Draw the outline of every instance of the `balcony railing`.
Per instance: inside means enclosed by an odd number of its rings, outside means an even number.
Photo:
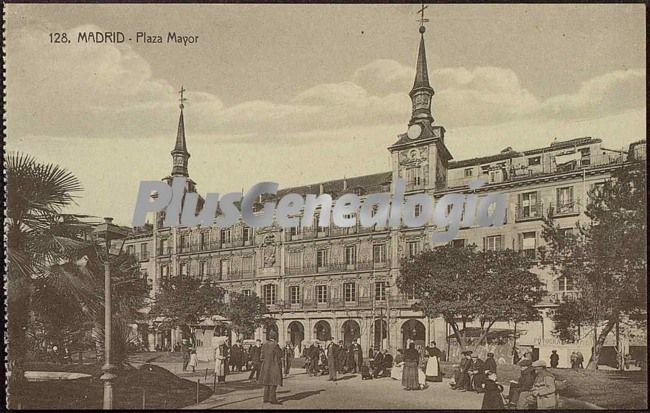
[[[386,269],[390,268],[390,263],[388,260],[380,263],[371,261],[359,261],[355,263],[348,264],[344,263],[331,263],[320,266],[312,265],[304,265],[300,267],[285,267],[285,275],[301,275],[323,273],[355,271],[360,271]]]
[[[276,300],[274,304],[266,304],[270,311],[289,310],[303,310],[332,309],[344,309],[373,308],[373,303],[377,312],[385,311],[389,308],[410,308],[414,301],[407,299],[404,295],[399,294],[395,295],[387,296],[382,300],[376,300],[372,297],[365,296],[361,297],[357,296],[355,301],[347,301],[340,297],[330,297],[322,303],[315,299],[305,300],[301,300],[297,303],[293,303],[289,300]]]
[[[543,218],[543,203],[539,202],[538,203],[532,204],[528,206],[522,206],[520,205],[516,207],[515,215],[515,219],[517,222],[522,221],[541,219]]]
[[[568,202],[562,203],[558,203],[554,205],[551,211],[552,216],[555,217],[565,216],[576,215],[580,213],[579,200]]]
[[[158,252],[157,255],[160,256],[167,256],[171,255],[172,251],[172,248],[170,247],[159,247],[157,251]]]

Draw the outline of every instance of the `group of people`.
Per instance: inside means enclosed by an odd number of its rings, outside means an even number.
[[[574,369],[583,369],[584,357],[580,351],[576,351],[578,352],[572,352],[570,356],[570,360],[571,368]]]
[[[319,342],[312,343],[311,346],[305,348],[303,355],[306,359],[305,369],[310,376],[324,375],[329,374],[331,380],[336,380],[336,373],[343,373],[351,372],[358,373],[363,365],[363,355],[361,347],[357,340],[346,347],[341,339],[337,344],[331,337],[322,348]]]
[[[463,392],[468,391],[475,391],[478,393],[483,393],[486,391],[484,385],[488,376],[492,373],[497,374],[497,365],[492,352],[488,353],[485,361],[481,360],[476,353],[469,351],[461,352],[461,360],[455,372],[452,384],[452,388]]]

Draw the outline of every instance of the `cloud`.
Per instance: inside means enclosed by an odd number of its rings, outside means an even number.
[[[72,44],[56,48],[42,40],[48,37],[44,29],[27,28],[12,33],[8,46],[8,127],[13,136],[39,135],[73,137],[122,137],[131,139],[174,134],[177,114],[177,86],[154,76],[148,62],[127,44],[113,45]],[[301,91],[288,101],[278,102],[267,99],[251,100],[227,107],[217,95],[204,92],[188,92],[187,129],[196,135],[212,135],[216,139],[246,142],[258,140],[295,141],[306,140],[355,127],[405,125],[409,118],[411,105],[408,95],[414,76],[414,67],[389,59],[378,59],[360,67],[340,82],[319,84]],[[430,68],[430,80],[436,92],[432,103],[434,118],[448,129],[497,124],[521,120],[550,119],[575,119],[619,113],[629,109],[645,107],[645,69],[612,72],[584,81],[575,91],[541,101],[523,86],[514,70],[497,67],[457,67],[435,68]],[[74,37],[81,31],[103,31],[97,26],[85,25],[67,31]]]

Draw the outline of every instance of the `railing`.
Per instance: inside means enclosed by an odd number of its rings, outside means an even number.
[[[357,296],[355,301],[347,301],[340,297],[334,298],[330,297],[323,302],[319,302],[313,299],[307,300],[302,300],[298,303],[292,303],[288,300],[276,300],[275,304],[267,305],[270,311],[303,310],[332,309],[346,309],[369,308],[375,307],[379,312],[380,309],[397,308],[410,308],[414,301],[407,298],[399,293],[398,295],[387,296],[382,300],[375,300],[374,297],[364,296],[363,297]]]
[[[221,249],[248,246],[252,246],[253,244],[252,238],[246,239],[242,237],[235,237],[231,238],[229,242],[217,241],[208,242],[202,243],[192,243],[188,245],[179,245],[177,249],[177,253],[193,253],[197,252],[217,250]]]
[[[541,219],[543,218],[543,203],[539,202],[526,207],[520,205],[516,207],[515,214],[515,219],[517,222],[522,221]]]
[[[580,213],[579,200],[574,201],[556,204],[551,210],[551,215],[554,217],[566,216],[571,215],[576,215]]]
[[[167,256],[171,255],[172,251],[172,248],[170,247],[159,247],[157,251],[158,251],[157,255],[160,256]]]
[[[330,263],[322,266],[310,265],[304,265],[300,267],[285,267],[285,275],[301,275],[323,273],[355,271],[361,271],[377,269],[386,269],[390,268],[390,263],[387,259],[385,262],[378,263],[371,261],[359,261],[355,263],[348,264],[344,263]]]
[[[580,295],[578,291],[558,291],[549,294],[549,297],[552,302],[558,303],[563,302],[569,300],[573,300],[579,298]]]
[[[526,179],[536,177],[574,171],[624,163],[627,159],[625,154],[604,154],[606,155],[591,154],[591,155],[565,164],[557,165],[546,157],[544,167],[541,165],[514,167],[508,168],[507,173],[504,173],[502,182],[508,182]],[[477,178],[477,176],[461,177],[453,179],[448,178],[446,188],[452,188],[465,186],[471,181]],[[490,178],[486,175],[482,177],[487,181]],[[462,168],[458,168],[462,173]]]

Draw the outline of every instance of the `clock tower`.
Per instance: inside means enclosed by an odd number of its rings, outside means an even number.
[[[419,29],[420,37],[414,84],[409,94],[412,102],[412,113],[406,133],[398,135],[398,141],[388,148],[391,153],[393,177],[393,187],[398,178],[406,181],[406,191],[434,191],[446,186],[447,164],[452,157],[444,143],[445,128],[434,124],[434,119],[431,112],[431,101],[434,94],[434,90],[429,83],[424,36],[426,29],[423,24],[426,19],[422,18]]]

